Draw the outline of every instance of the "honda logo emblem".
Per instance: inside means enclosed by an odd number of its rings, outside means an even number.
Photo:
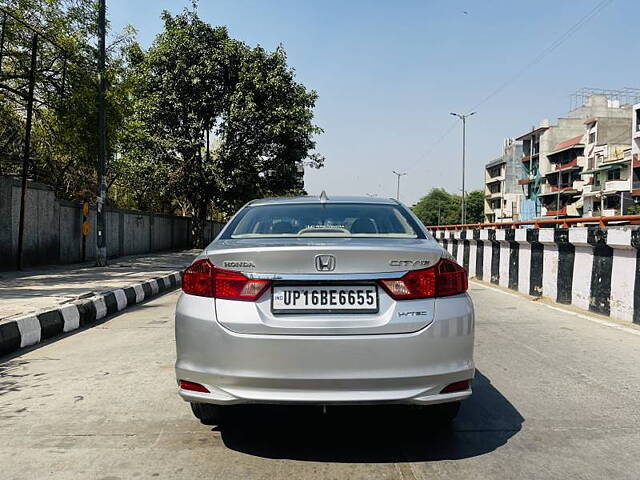
[[[315,266],[317,271],[332,271],[335,269],[336,261],[334,255],[317,255],[315,258]]]

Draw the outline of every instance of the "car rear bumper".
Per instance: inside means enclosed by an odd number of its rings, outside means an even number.
[[[176,310],[177,379],[198,383],[206,387],[210,394],[179,389],[179,393],[186,401],[223,404],[252,403],[399,403],[432,404],[461,400],[471,395],[471,389],[441,395],[441,389],[452,383],[473,378],[474,373],[473,354],[474,323],[472,302],[466,294],[437,299],[435,320],[425,328],[413,333],[384,335],[255,335],[235,333],[221,326],[215,319],[214,305],[211,299],[182,295]]]

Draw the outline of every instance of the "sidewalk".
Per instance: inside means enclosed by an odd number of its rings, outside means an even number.
[[[0,272],[0,324],[29,313],[54,308],[74,300],[91,297],[104,292],[127,287],[131,285],[182,270],[189,265],[195,256],[199,254],[199,250],[189,250],[151,255],[122,257],[108,261],[108,267],[94,267],[92,262],[71,265],[44,267],[28,271],[14,272]]]

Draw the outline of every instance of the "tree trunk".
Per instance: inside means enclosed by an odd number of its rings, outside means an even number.
[[[205,246],[205,229],[207,218],[207,206],[206,202],[197,202],[194,206],[192,221],[192,243],[194,248],[203,249]]]

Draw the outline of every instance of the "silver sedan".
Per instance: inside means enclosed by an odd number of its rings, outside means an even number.
[[[327,197],[323,192],[322,196],[256,200],[243,207],[185,272],[175,320],[177,353],[176,372],[181,397],[190,403],[194,413],[204,424],[220,423],[225,406],[248,403],[345,404],[398,403],[436,406],[440,420],[449,421],[456,415],[461,400],[470,396],[473,375],[474,310],[467,292],[467,274],[433,238],[410,210],[395,200],[364,197]]]

